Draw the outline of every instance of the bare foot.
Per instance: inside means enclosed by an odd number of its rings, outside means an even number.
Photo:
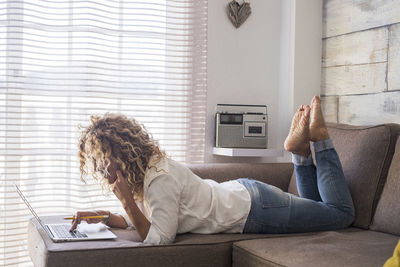
[[[310,140],[314,142],[325,140],[330,138],[325,123],[321,109],[321,102],[319,97],[318,96],[314,96],[311,103],[311,121],[309,129],[310,129]]]
[[[292,120],[292,123],[290,131],[286,139],[284,144],[284,148],[288,151],[308,158],[310,151],[310,142],[309,144],[310,139],[309,130],[310,108],[308,105],[301,105],[299,109],[294,116]]]

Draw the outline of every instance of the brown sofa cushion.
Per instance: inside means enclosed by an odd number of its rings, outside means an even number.
[[[353,200],[356,212],[356,218],[353,225],[361,228],[368,229],[371,219],[384,185],[394,150],[395,144],[400,127],[400,125],[394,124],[389,124],[373,126],[355,126],[335,124],[328,124],[328,130],[341,160],[344,172]],[[289,192],[297,194],[297,191],[294,174],[289,187]]]
[[[373,222],[370,228],[374,230],[400,235],[400,137],[397,142],[395,153],[393,157],[386,183],[383,190],[381,197],[378,203],[377,208],[373,220]]]
[[[333,231],[289,236],[276,238],[268,238],[246,241],[241,241],[234,243],[233,247],[232,266],[236,267],[247,266],[245,267],[262,266],[285,266],[308,267],[312,266],[327,267],[337,266],[370,267],[382,266],[389,257],[390,259],[399,237],[393,235],[355,228],[349,228],[341,231]]]
[[[267,237],[270,235],[256,234],[212,234],[214,235],[188,234],[178,235],[174,243],[169,245],[155,246],[146,246],[141,243],[139,235],[135,230],[125,229],[111,229],[118,238],[114,240],[105,240],[91,241],[54,243],[39,225],[35,219],[30,219],[28,226],[28,247],[31,258],[35,266],[52,267],[59,267],[82,266],[88,267],[109,266],[115,267],[138,266],[144,267],[161,266],[165,267],[192,266],[212,266],[231,267],[232,243],[236,241]],[[49,216],[45,217],[41,217],[43,223],[58,223],[63,222],[62,216]]]

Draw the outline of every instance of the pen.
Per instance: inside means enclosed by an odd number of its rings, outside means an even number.
[[[98,215],[96,216],[85,216],[79,217],[82,219],[104,219],[110,217],[107,215]],[[77,218],[74,216],[72,217],[65,217],[64,220],[74,220]]]

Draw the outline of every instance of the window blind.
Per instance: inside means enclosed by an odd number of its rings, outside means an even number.
[[[135,118],[144,125],[170,157],[181,162],[192,163],[203,162],[206,102],[207,0],[149,0],[143,1],[94,0],[90,1],[78,0],[15,0],[11,1],[0,1],[0,260],[2,266],[32,266],[27,250],[27,222],[31,215],[13,188],[13,183],[18,184],[33,207],[40,216],[60,214],[70,215],[77,210],[93,209],[120,210],[119,202],[112,195],[104,196],[99,186],[93,183],[83,185],[79,178],[79,164],[77,156],[78,124],[87,125],[91,114],[121,113]]]

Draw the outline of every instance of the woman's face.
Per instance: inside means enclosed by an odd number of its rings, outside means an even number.
[[[116,181],[117,177],[116,170],[117,172],[117,167],[114,161],[110,161],[110,164],[108,168],[108,174],[105,174],[103,178],[107,180],[109,184],[113,184]]]

